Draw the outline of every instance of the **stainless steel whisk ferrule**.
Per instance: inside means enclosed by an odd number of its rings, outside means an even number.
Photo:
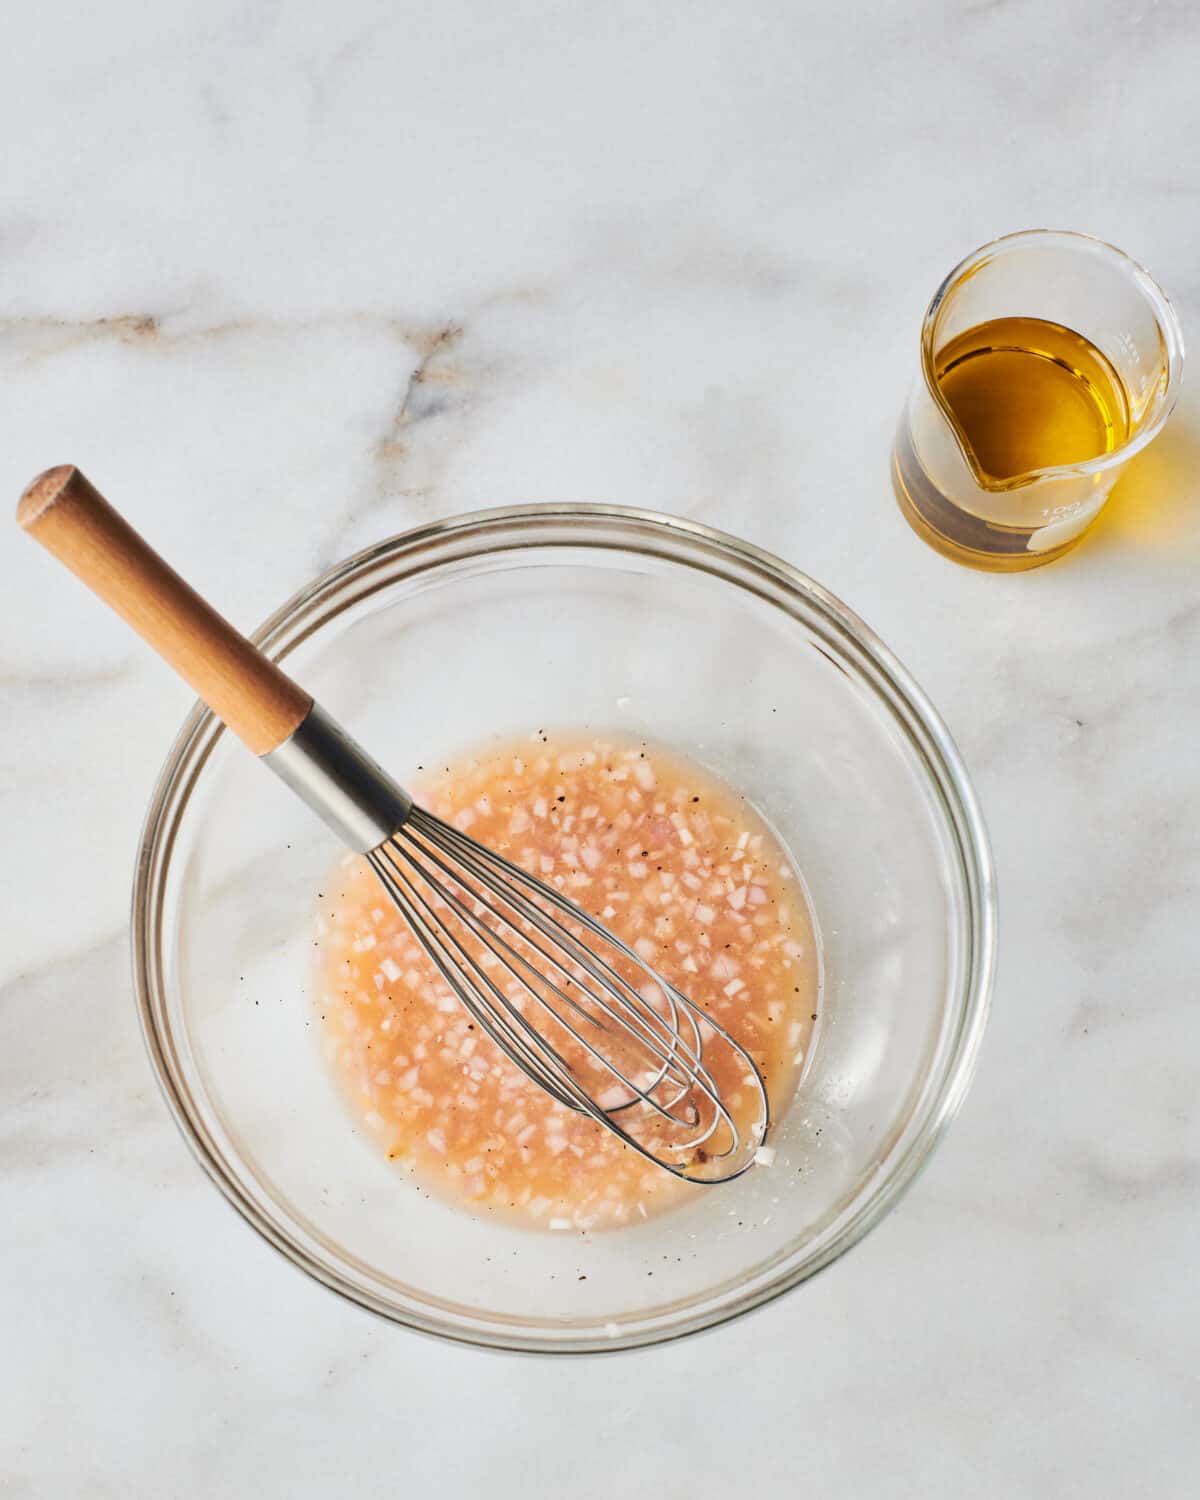
[[[408,820],[414,806],[412,798],[383,769],[315,700],[308,713],[288,738],[260,758],[328,826],[345,846],[357,853],[367,854],[385,842]]]

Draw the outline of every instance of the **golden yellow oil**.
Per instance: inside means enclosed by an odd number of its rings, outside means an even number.
[[[1090,341],[1070,328],[1043,319],[1014,317],[988,321],[959,334],[938,352],[935,373],[938,388],[972,457],[982,485],[994,492],[1034,471],[1082,462],[1112,451],[1127,439],[1129,428],[1129,400],[1123,384],[1110,362]],[[971,565],[1006,570],[1038,565],[1067,548],[1031,552],[1029,544],[1035,533],[1027,524],[1009,526],[977,516],[940,491],[923,471],[904,431],[894,459],[897,490],[903,512],[921,536],[946,555]]]
[[[1082,462],[1113,450],[1127,435],[1128,404],[1124,388],[1112,365],[1086,338],[1061,325],[1035,318],[1005,318],[984,323],[956,337],[939,353],[935,378],[981,471],[993,479],[1010,479],[1037,469]]]

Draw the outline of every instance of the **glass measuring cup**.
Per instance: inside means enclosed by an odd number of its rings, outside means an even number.
[[[949,273],[930,302],[921,329],[921,370],[902,416],[893,453],[893,485],[901,510],[915,531],[935,549],[958,562],[993,571],[1020,571],[1053,561],[1077,542],[1097,516],[1126,463],[1160,431],[1175,404],[1183,366],[1183,338],[1176,314],[1159,286],[1140,265],[1108,243],[1076,232],[1036,230],[1007,235],[976,250]],[[1093,348],[1124,406],[1107,450],[1077,462],[1037,467],[998,477],[984,469],[943,389],[940,357],[959,336],[994,320],[1041,320]]]

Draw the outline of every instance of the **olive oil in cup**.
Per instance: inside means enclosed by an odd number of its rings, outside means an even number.
[[[1174,405],[1182,369],[1183,345],[1177,318],[1163,293],[1140,266],[1112,247],[1083,234],[1035,231],[1005,237],[974,253],[948,276],[928,308],[922,332],[921,371],[902,419],[893,455],[893,486],[903,514],[918,534],[942,554],[972,567],[1015,572],[1048,563],[1074,546],[1097,516],[1126,462],[1159,432]]]

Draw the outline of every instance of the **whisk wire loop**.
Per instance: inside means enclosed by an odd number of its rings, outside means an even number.
[[[760,1072],[746,1048],[653,969],[641,955],[559,890],[415,804],[406,820],[367,857],[443,982],[509,1060],[562,1105],[599,1121],[633,1149],[677,1176],[706,1181],[726,1180],[746,1169],[767,1127],[768,1102]],[[748,1142],[704,1059],[705,1035],[732,1049],[757,1093],[757,1110]],[[706,1165],[702,1177],[692,1170],[697,1158]],[[648,1132],[646,1120],[666,1128]]]

